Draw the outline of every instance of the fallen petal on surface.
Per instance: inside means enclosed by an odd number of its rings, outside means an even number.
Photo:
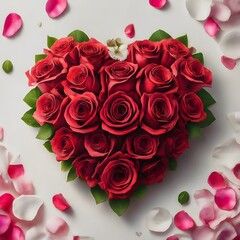
[[[9,38],[12,37],[21,29],[22,25],[22,21],[21,16],[15,13],[10,13],[6,18],[4,23],[4,27],[3,30],[2,35]]]
[[[207,224],[211,221],[215,219],[215,210],[213,205],[210,201],[210,203],[208,203],[200,210],[199,217],[201,221],[205,224]]]
[[[11,221],[10,217],[6,216],[8,215],[2,215],[1,213],[0,218],[0,235],[4,234],[8,229],[11,223]]]
[[[227,7],[224,3],[218,2],[214,2],[214,4],[211,9],[211,17],[212,17],[217,20],[223,22],[224,22],[228,21],[231,16],[231,11],[228,6]]]
[[[175,215],[174,220],[174,222],[175,226],[181,230],[185,231],[186,230],[192,229],[195,225],[195,223],[193,219],[192,219],[188,213],[183,210],[179,212]]]
[[[8,174],[11,179],[15,179],[23,175],[24,175],[24,168],[22,164],[18,164],[14,165],[10,164],[8,168]]]
[[[4,194],[0,196],[0,209],[5,210],[3,211],[9,212],[11,210],[13,201],[14,201],[14,196],[9,193],[4,193]]]
[[[0,127],[0,141],[2,141],[4,137],[4,128]]]
[[[57,194],[53,196],[52,201],[55,207],[61,211],[65,211],[70,208],[70,206],[66,200],[63,196],[62,194]]]
[[[160,9],[164,7],[168,1],[169,0],[149,0],[149,4],[154,7]]]
[[[240,12],[240,0],[224,0],[224,3],[230,8],[233,13],[237,13]]]
[[[66,232],[65,231],[68,227],[67,223],[61,218],[59,217],[53,217],[49,219],[46,223],[46,228],[49,233],[54,234],[58,234],[62,232]]]
[[[225,221],[221,223],[218,227],[215,232],[215,239],[217,240],[234,239],[237,235],[235,228],[229,223],[226,221]]]
[[[219,25],[218,25],[211,17],[207,19],[204,24],[204,28],[207,34],[212,37],[215,37],[220,29]]]
[[[218,172],[213,172],[209,175],[208,179],[208,183],[211,187],[215,189],[219,189],[223,188],[227,186],[227,184],[226,180],[222,174]]]
[[[207,226],[205,225],[198,227],[193,230],[191,234],[192,239],[197,240],[201,240],[206,239],[210,240],[214,239],[214,231]]]
[[[197,190],[194,194],[194,198],[199,206],[202,207],[209,203],[214,201],[214,196],[209,190],[205,189],[200,189],[202,190]]]
[[[233,112],[228,114],[227,116],[233,129],[235,130],[233,131],[240,132],[240,111],[236,112]]]
[[[46,239],[46,234],[41,227],[37,226],[36,227],[32,227],[27,231],[26,232],[25,236],[26,240],[28,239],[37,240]]]
[[[24,175],[20,176],[19,178],[15,179],[12,180],[13,184],[13,185],[15,189],[19,194],[30,195],[34,194],[34,188],[32,182],[29,178]]]
[[[130,25],[127,25],[124,31],[127,37],[132,38],[135,36],[135,29],[133,24],[128,24]]]
[[[46,7],[45,8],[47,13],[49,17],[54,18],[56,18],[60,16],[66,9],[68,5],[68,1],[66,0],[48,0],[46,4]]]
[[[222,64],[228,69],[231,70],[235,68],[237,61],[235,59],[229,58],[225,56],[222,56],[221,59]]]
[[[230,187],[225,187],[227,188],[219,189],[217,190],[215,196],[215,202],[220,209],[227,210],[233,210],[237,203],[237,197],[236,193],[234,189]]]
[[[10,161],[10,156],[9,156],[10,154],[6,148],[7,147],[5,147],[1,145],[0,146],[0,174],[6,183],[9,182],[9,178],[7,170],[8,170],[8,166]]]
[[[233,169],[233,174],[234,174],[236,178],[240,180],[240,163],[238,163],[238,165],[237,163]]]

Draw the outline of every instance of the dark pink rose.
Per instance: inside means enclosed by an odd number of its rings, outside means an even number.
[[[65,160],[69,160],[70,158],[74,158],[83,153],[84,149],[83,144],[83,136],[74,132],[73,132],[67,128],[63,127],[56,131],[54,136],[51,140],[52,149],[53,151],[56,155],[56,159],[59,161]]]
[[[107,192],[109,199],[121,199],[130,197],[133,192],[136,188],[138,184],[138,176],[139,164],[135,160],[131,159],[129,155],[121,152],[117,152],[112,155],[105,158],[102,163],[98,165],[96,171],[96,175],[99,176],[99,185],[103,190]]]
[[[66,108],[64,116],[71,129],[75,132],[84,133],[82,134],[88,133],[94,131],[98,128],[99,124],[98,109],[98,101],[95,95],[91,92],[84,92],[83,94],[79,94],[72,98],[70,102]]]
[[[128,61],[139,64],[138,65],[140,69],[150,63],[160,63],[161,51],[161,46],[159,42],[154,42],[147,40],[144,40],[140,41],[136,41],[129,45],[128,48],[129,53],[127,59]]]
[[[175,76],[180,88],[185,91],[189,92],[191,91],[195,92],[199,90],[203,87],[210,87],[212,83],[212,75],[211,71],[204,67],[200,61],[199,60],[192,57],[186,58],[188,59],[182,58],[179,59],[171,66],[174,77]]]
[[[157,137],[150,134],[144,131],[135,131],[127,137],[125,141],[126,149],[129,155],[135,159],[144,160],[154,158],[152,157],[156,154],[158,147],[159,141]]]
[[[141,128],[153,135],[158,135],[163,134],[170,131],[172,129],[173,129],[177,122],[179,118],[178,109],[179,109],[178,104],[175,98],[173,97],[169,97],[165,94],[161,93],[145,94],[145,92],[142,96],[141,100],[142,104],[142,109],[140,117],[141,121]]]
[[[144,93],[152,93],[159,92],[171,94],[177,92],[178,88],[177,84],[170,70],[161,65],[153,64],[148,64],[147,66],[142,69],[141,70],[138,74],[137,77],[137,81],[136,88],[139,95],[141,95]]]
[[[124,135],[129,133],[137,129],[139,120],[139,115],[140,113],[138,104],[135,101],[131,96],[131,94],[127,94],[123,91],[119,91],[109,96],[103,105],[101,110],[100,111],[100,117],[102,121],[102,129],[112,134],[117,135]]]
[[[116,138],[112,135],[100,129],[98,129],[95,131],[84,135],[84,145],[88,152],[90,156],[95,157],[103,157],[111,153],[114,148],[114,147],[116,144]]]

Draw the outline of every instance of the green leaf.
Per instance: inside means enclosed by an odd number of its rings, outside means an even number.
[[[47,141],[43,144],[44,146],[48,151],[52,153],[53,151],[52,150],[52,146],[50,141]]]
[[[75,180],[77,177],[76,172],[74,167],[72,167],[69,171],[67,177],[67,182],[69,182]]]
[[[65,172],[69,171],[72,167],[72,165],[73,159],[69,159],[71,160],[67,160],[61,161],[61,171],[65,171]]]
[[[91,187],[91,192],[95,200],[96,204],[102,203],[102,202],[106,201],[108,197],[106,192],[104,191],[97,185],[98,186],[96,186],[92,188]]]
[[[13,68],[13,65],[11,61],[9,60],[5,60],[2,65],[2,69],[6,72],[4,73],[8,73],[7,74],[12,72]]]
[[[199,124],[190,122],[187,124],[187,129],[189,137],[192,137],[197,138],[202,136],[201,130]]]
[[[38,87],[37,87],[33,89],[28,93],[27,94],[24,98],[23,101],[29,105],[30,107],[35,108],[37,100],[42,94],[42,93]]]
[[[40,127],[40,124],[33,118],[33,114],[35,111],[35,109],[31,109],[25,113],[22,117],[21,119],[28,125],[34,127]]]
[[[199,127],[202,128],[206,127],[208,126],[216,120],[213,114],[209,109],[205,109],[205,111],[207,115],[206,119],[203,121],[198,123]]]
[[[47,38],[47,44],[48,48],[52,48],[51,47],[55,42],[57,39],[57,38],[49,36]]]
[[[178,202],[182,205],[187,204],[189,201],[190,197],[188,192],[184,191],[180,193],[178,197]]]
[[[216,103],[216,102],[212,96],[204,89],[199,90],[196,94],[201,98],[201,99],[203,103],[205,109],[206,108],[207,108],[212,105]]]
[[[199,60],[204,66],[204,58],[202,53],[195,53],[197,54],[193,54],[192,57]]]
[[[160,29],[156,31],[151,35],[151,38],[150,36],[149,40],[154,42],[159,41],[165,39],[172,38],[168,33]]]
[[[182,35],[184,36],[181,36],[177,38],[176,39],[183,43],[187,48],[188,46],[188,39],[187,35]]]
[[[47,56],[46,54],[39,54],[35,55],[35,63],[36,63],[41,60],[45,59]]]
[[[130,203],[130,200],[128,199],[109,199],[109,204],[112,209],[118,216],[122,216],[128,208]]]
[[[177,168],[177,164],[178,166],[177,160],[175,158],[172,158],[168,159],[168,169],[171,171],[175,171]]]
[[[142,198],[144,195],[146,191],[147,187],[145,185],[141,185],[134,191],[133,196],[137,198]]]
[[[72,36],[76,42],[85,42],[89,41],[89,38],[83,31],[79,30],[74,30],[76,31],[72,31],[68,36]]]
[[[55,130],[54,129],[52,125],[47,123],[43,125],[42,125],[36,137],[37,139],[46,140],[50,139],[53,135]]]

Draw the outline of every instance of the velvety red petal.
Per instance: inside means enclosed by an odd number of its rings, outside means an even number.
[[[160,9],[164,7],[168,1],[169,0],[149,0],[150,5],[156,8]]]
[[[221,173],[217,172],[213,172],[209,175],[208,179],[208,183],[212,188],[217,189],[225,188],[227,185],[226,179],[224,177]]]
[[[128,24],[130,25],[127,25],[124,31],[127,37],[132,38],[135,36],[135,29],[133,24]]]
[[[12,204],[14,200],[14,198],[10,193],[6,193],[0,196],[0,209],[1,209],[7,212],[12,208]]]
[[[174,220],[174,222],[175,226],[181,230],[185,231],[186,230],[192,229],[195,225],[195,223],[193,219],[192,219],[188,213],[183,210],[179,212],[175,215]]]
[[[233,210],[237,203],[237,197],[236,193],[234,189],[230,187],[225,187],[227,188],[219,189],[217,190],[215,196],[215,202],[220,209],[227,210]]]
[[[68,1],[66,0],[48,0],[46,4],[46,7],[45,8],[47,13],[49,17],[54,18],[56,18],[60,16],[66,9],[68,5]]]
[[[66,200],[63,196],[62,194],[57,194],[53,196],[52,201],[54,205],[58,210],[63,211],[64,211],[70,208],[70,206]]]
[[[238,165],[237,163],[233,169],[233,172],[236,178],[240,180],[240,163]]]
[[[22,164],[18,164],[14,165],[9,165],[8,170],[8,174],[11,179],[15,179],[23,175],[24,175],[24,168]]]
[[[228,69],[231,70],[235,68],[236,64],[237,60],[236,62],[236,59],[234,59],[224,56],[222,56],[221,59],[222,64]]]
[[[15,13],[11,13],[6,17],[3,30],[2,35],[9,38],[12,37],[21,29],[22,25],[22,21],[21,16]]]

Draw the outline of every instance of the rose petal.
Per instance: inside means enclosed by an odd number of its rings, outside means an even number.
[[[202,189],[200,190],[199,190],[194,193],[194,197],[197,203],[201,208],[207,204],[212,202],[214,201],[214,197],[212,193],[208,190],[206,189]]]
[[[224,0],[224,3],[230,8],[233,13],[237,13],[240,12],[240,0]]]
[[[208,35],[212,37],[215,37],[220,29],[219,25],[210,17],[205,21],[204,26],[204,28]]]
[[[53,196],[52,201],[55,207],[61,211],[65,211],[70,208],[70,206],[66,200],[63,196],[62,194],[57,194]]]
[[[210,201],[210,203],[207,203],[201,210],[199,214],[199,217],[201,221],[205,224],[207,224],[211,221],[215,219],[215,210],[213,205]]]
[[[8,166],[10,162],[10,154],[7,149],[3,146],[0,146],[0,174],[6,183],[10,180],[7,172]]]
[[[191,0],[186,0],[186,6],[188,11],[192,18],[196,19],[197,20],[202,21],[206,19],[210,15],[212,0],[199,0],[195,1]]]
[[[195,226],[195,222],[194,221],[190,216],[188,213],[183,210],[179,212],[175,215],[174,220],[174,222],[175,226],[181,230],[186,231],[184,230],[188,230],[194,227]]]
[[[215,232],[216,233],[215,238],[216,240],[220,240],[233,239],[237,236],[237,234],[234,227],[229,223],[226,221],[224,222],[222,222],[218,227]]]
[[[2,141],[4,137],[4,128],[0,127],[0,141]]]
[[[148,214],[146,219],[146,223],[147,227],[150,231],[159,232],[163,232],[167,231],[170,227],[172,223],[172,217],[169,211],[166,209],[158,207],[159,208],[153,208]]]
[[[179,240],[179,238],[175,235],[169,237],[165,240]]]
[[[11,223],[11,221],[10,217],[6,216],[8,215],[2,215],[1,213],[0,218],[0,235],[4,234],[8,229]]]
[[[237,216],[231,219],[231,223],[234,227],[235,228],[238,235],[240,235],[240,212]]]
[[[4,23],[4,27],[3,30],[2,35],[9,38],[12,37],[21,29],[22,25],[22,21],[21,16],[15,13],[10,13],[6,18]]]
[[[46,4],[46,7],[45,8],[47,13],[49,17],[54,18],[56,18],[60,16],[66,9],[68,5],[68,1],[66,0],[48,0]]]
[[[225,187],[227,188],[219,189],[217,190],[215,196],[215,202],[220,209],[227,210],[231,210],[236,206],[237,202],[237,197],[236,193],[234,189],[230,187]]]
[[[208,179],[208,183],[211,187],[215,189],[219,189],[223,188],[227,186],[227,184],[226,180],[222,174],[218,172],[213,172],[209,175]]]
[[[8,174],[11,179],[15,179],[23,175],[24,175],[24,168],[22,164],[18,164],[14,165],[9,165],[8,168]]]
[[[28,230],[26,231],[25,238],[26,240],[30,239],[28,240],[32,239],[30,240],[46,239],[46,234],[43,230],[42,227],[36,226],[37,227],[32,227]]]
[[[214,234],[215,235],[213,230],[208,227],[209,226],[203,225],[205,226],[198,227],[192,230],[191,235],[192,239],[197,240],[201,240],[205,239],[212,240],[214,238]]]
[[[67,224],[62,218],[58,217],[52,217],[54,218],[50,218],[46,223],[46,228],[49,233],[54,234],[58,234],[67,230],[65,229],[68,229],[68,225]]]
[[[233,59],[237,59],[240,58],[240,31],[234,31],[227,33],[222,39],[222,40],[220,43],[220,47],[223,54],[223,55]]]
[[[231,11],[228,6],[227,6],[224,4],[220,2],[214,2],[214,4],[211,9],[211,17],[212,17],[217,20],[223,22],[228,21],[231,16]]]
[[[27,221],[32,221],[36,216],[39,210],[43,203],[42,199],[39,197],[35,195],[21,195],[13,201],[13,213],[16,218]]]
[[[168,1],[169,0],[149,0],[149,4],[154,7],[160,9],[164,7]]]
[[[237,62],[235,59],[229,58],[225,56],[222,56],[221,59],[221,61],[226,68],[230,70],[234,69],[236,65],[236,61]]]
[[[238,178],[240,181],[240,162],[238,165],[237,163],[233,169],[233,173],[237,179]]]
[[[23,231],[19,226],[15,225],[14,224],[12,228],[10,232],[9,230],[5,236],[4,234],[5,239],[12,240],[25,240],[25,236]]]
[[[169,237],[165,240],[191,240],[193,239],[189,236],[185,234],[176,234],[174,235]]]
[[[12,204],[14,200],[14,198],[10,193],[6,193],[0,196],[0,209],[5,210],[3,211],[9,212],[12,207]]]
[[[16,179],[12,179],[13,185],[15,189],[19,194],[30,195],[34,194],[34,188],[32,182],[27,176],[23,175],[22,176]]]
[[[127,25],[124,31],[127,37],[132,38],[135,36],[135,29],[133,24],[128,24],[130,25]]]
[[[232,126],[234,130],[234,131],[239,132],[240,132],[240,111],[238,112],[229,113],[227,116],[230,122],[230,123]]]

